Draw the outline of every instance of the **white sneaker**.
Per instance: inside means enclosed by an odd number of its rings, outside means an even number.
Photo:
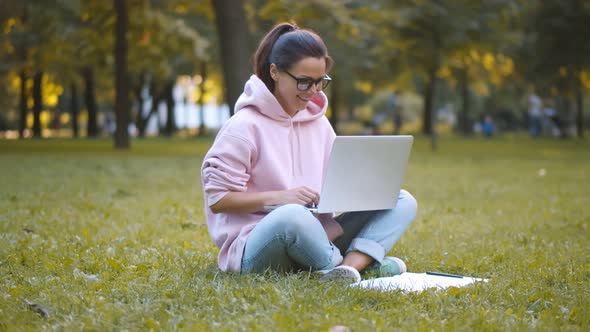
[[[361,281],[361,277],[359,272],[354,268],[349,266],[341,265],[329,270],[323,270],[317,271],[322,274],[321,281],[337,281],[348,282],[353,283]]]

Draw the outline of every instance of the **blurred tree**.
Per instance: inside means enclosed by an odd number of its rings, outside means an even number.
[[[97,104],[95,94],[95,77],[94,70],[92,66],[85,66],[82,70],[82,76],[85,83],[84,98],[88,115],[87,130],[87,137],[91,138],[99,136],[99,130],[97,116]]]
[[[128,5],[126,0],[113,0],[113,5],[116,15],[115,42],[114,54],[115,62],[114,66],[115,100],[115,105],[116,127],[114,138],[114,145],[116,149],[128,149],[130,144],[128,128],[129,124],[129,102],[128,91],[129,93],[128,78],[127,51],[128,47],[127,34],[129,22]]]
[[[499,51],[498,45],[509,44],[505,34],[509,29],[508,24],[514,13],[508,5],[510,1],[486,1],[479,3],[474,3],[470,1],[453,1],[449,10],[454,13],[458,26],[454,27],[456,40],[453,47],[445,58],[445,63],[441,69],[449,68],[451,75],[447,79],[458,88],[461,104],[458,120],[458,131],[467,136],[472,132],[474,117],[471,111],[471,99],[473,94],[485,95],[489,94],[489,84],[500,85],[508,75],[512,74],[511,68],[501,66],[511,61],[501,54],[496,55],[493,53]],[[437,76],[441,77],[440,70]]]
[[[107,66],[107,60],[110,56],[109,51],[112,47],[113,43],[113,34],[103,34],[100,32],[113,27],[111,10],[108,3],[92,1],[90,2],[82,2],[79,7],[74,7],[74,13],[79,14],[72,18],[70,30],[74,36],[68,36],[71,43],[75,43],[77,64],[75,68],[76,72],[80,75],[84,83],[84,102],[88,117],[87,126],[87,137],[91,138],[99,136],[98,118],[98,109],[96,93],[97,83],[96,73],[104,70]],[[79,2],[73,1],[74,6]]]
[[[357,89],[355,84],[358,74],[364,72],[368,66],[373,64],[366,52],[366,47],[371,37],[368,23],[361,20],[359,13],[363,7],[361,1],[303,0],[299,1],[279,0],[269,1],[251,1],[247,7],[254,34],[258,40],[276,24],[286,21],[292,21],[303,27],[317,32],[327,45],[330,56],[334,59],[335,64],[330,73],[333,81],[326,93],[330,94],[330,108],[329,117],[333,127],[337,131],[340,116],[345,109],[351,118],[354,102],[349,99]]]
[[[70,86],[70,106],[72,131],[74,137],[79,137],[79,106],[77,92],[78,80],[81,76],[84,87],[84,102],[87,113],[87,137],[91,138],[98,136],[99,132],[97,116],[98,116],[95,88],[96,87],[95,70],[99,67],[105,67],[108,50],[112,43],[112,37],[102,35],[98,32],[108,26],[106,22],[111,17],[109,4],[102,2],[83,2],[68,0],[59,0],[59,4],[61,9],[59,31],[60,45],[54,66],[55,70],[59,73],[65,86]]]
[[[431,0],[427,1],[417,0],[407,0],[397,2],[387,7],[392,13],[390,22],[387,27],[403,59],[402,65],[406,66],[419,74],[421,79],[417,82],[424,82],[422,91],[424,96],[423,125],[422,130],[424,134],[433,134],[434,100],[440,70],[447,65],[455,72],[453,76],[458,77],[459,88],[462,101],[461,123],[464,131],[468,130],[469,99],[470,93],[469,82],[472,78],[473,72],[470,68],[473,63],[471,56],[473,51],[481,51],[492,48],[495,35],[492,25],[498,20],[502,13],[501,9],[508,1],[486,1],[478,3],[466,0]]]
[[[133,82],[133,88],[137,101],[135,121],[139,137],[143,137],[149,120],[152,115],[156,114],[160,103],[164,102],[166,106],[166,122],[163,127],[163,134],[170,136],[174,134],[176,127],[174,112],[175,108],[175,100],[173,94],[177,76],[182,74],[191,76],[197,69],[199,63],[209,61],[210,57],[208,53],[212,28],[207,29],[207,22],[210,9],[205,3],[183,0],[143,2],[132,14],[132,19],[130,27],[130,39],[135,42],[130,47],[130,73],[136,78]],[[152,106],[146,113],[143,108],[146,97],[145,90],[151,95]],[[205,30],[206,35],[201,34]]]
[[[204,105],[206,100],[207,91],[206,87],[211,80],[211,78],[219,75],[219,62],[212,59],[220,59],[217,35],[215,29],[215,15],[209,1],[202,1],[197,3],[192,16],[186,19],[191,25],[196,27],[197,31],[210,43],[205,56],[201,57],[199,67],[199,72],[200,82],[198,82],[199,90],[197,102],[199,106],[199,126],[198,135],[203,137],[206,133]],[[231,113],[232,108],[229,109]]]
[[[191,75],[202,121],[204,97],[211,94],[211,81],[225,81],[225,99],[231,106],[241,91],[252,66],[248,62],[254,49],[246,43],[249,32],[259,40],[276,22],[292,20],[321,34],[336,63],[330,74],[335,80],[326,93],[330,94],[329,115],[335,130],[346,113],[350,119],[356,116],[354,109],[370,97],[399,87],[421,91],[424,97],[423,132],[433,134],[434,100],[457,100],[461,110],[459,118],[462,132],[467,133],[484,95],[486,111],[512,107],[528,82],[538,85],[545,96],[568,97],[576,106],[576,122],[579,133],[583,133],[583,98],[590,71],[588,44],[583,39],[588,28],[588,1],[561,1],[486,0],[476,4],[466,0],[402,0],[393,3],[383,0],[368,3],[358,0],[246,0],[195,1],[185,0],[124,0],[129,17],[127,30],[129,83],[137,102],[133,109],[135,123],[141,137],[151,116],[157,113],[158,105],[166,103],[168,112],[161,131],[171,136],[175,130],[172,90],[178,75]],[[58,81],[67,88],[69,97],[77,95],[68,90],[84,90],[83,98],[88,114],[88,135],[93,136],[97,130],[96,103],[114,98],[112,75],[121,75],[119,71],[103,70],[114,63],[119,67],[121,50],[115,43],[116,19],[113,4],[95,1],[57,0],[52,4],[39,0],[0,3],[0,75],[6,75],[2,82],[10,82],[19,98],[21,136],[26,126],[28,108],[34,107],[34,133],[41,135],[41,110],[52,106],[44,99],[47,95],[45,83]],[[145,104],[151,97],[153,103],[149,111]],[[132,107],[127,100],[126,111],[131,113]],[[70,105],[79,104],[77,100],[70,100]]]
[[[73,137],[76,138],[79,136],[79,124],[78,120],[79,110],[78,93],[77,84],[75,81],[72,81],[70,91],[70,112],[72,120],[72,129]]]
[[[33,80],[33,88],[32,92],[33,102],[33,137],[38,137],[39,139],[42,135],[41,130],[41,123],[40,119],[43,108],[42,89],[42,81],[44,73],[40,70],[37,70],[34,75]]]
[[[55,8],[40,0],[32,0],[21,3],[13,2],[2,5],[3,13],[0,18],[8,23],[4,32],[8,37],[3,38],[7,48],[0,51],[0,55],[5,63],[19,73],[20,80],[19,103],[20,114],[19,119],[19,137],[22,137],[25,129],[28,110],[27,78],[34,72],[33,87],[33,137],[41,137],[41,129],[40,116],[43,109],[42,86],[44,71],[51,61],[54,54],[50,51],[55,48],[56,14]]]
[[[26,127],[26,121],[28,113],[28,107],[27,103],[28,97],[26,82],[29,74],[29,48],[32,47],[33,42],[29,40],[27,33],[28,29],[29,13],[30,10],[23,4],[18,4],[10,2],[0,2],[0,19],[5,32],[2,36],[2,47],[0,48],[1,64],[3,71],[7,73],[12,69],[18,72],[19,82],[19,105],[18,132],[19,138],[23,138]]]
[[[201,78],[199,85],[199,96],[198,100],[199,110],[199,124],[200,122],[198,133],[199,136],[204,136],[206,133],[205,118],[204,103],[206,91],[206,85],[208,73],[207,70],[207,61],[202,61],[200,66],[200,70],[199,74]]]
[[[12,28],[14,20],[9,16],[7,2],[0,2],[0,32],[5,32],[0,34],[0,86],[8,87],[4,89],[0,89],[0,110],[12,110],[13,104],[12,106],[11,101],[16,99],[15,95],[12,89],[8,89],[11,79],[9,75],[13,66],[12,61],[8,60],[10,56],[15,50],[8,37],[9,32]],[[7,117],[0,112],[0,126],[6,129],[9,129],[12,121],[6,121]]]
[[[20,77],[20,117],[19,132],[21,137],[26,125],[28,104],[27,77],[33,74],[32,87],[34,93],[32,100],[34,114],[33,119],[33,136],[41,136],[41,112],[47,107],[55,106],[57,95],[62,91],[49,88],[48,92],[43,91],[44,86],[53,87],[56,80],[63,82],[64,86],[70,87],[75,77],[74,73],[79,61],[72,61],[72,45],[78,40],[70,41],[71,31],[76,29],[71,26],[71,12],[76,12],[79,17],[79,1],[69,0],[60,0],[53,4],[42,1],[29,1],[25,3],[14,3],[10,6],[5,7],[9,25],[4,31],[3,39],[7,44],[4,52],[0,51],[0,55]],[[59,124],[59,116],[55,115],[52,124]],[[49,103],[44,102],[46,97],[51,97]]]
[[[234,104],[242,92],[244,85],[251,73],[251,66],[249,62],[251,50],[250,43],[250,35],[243,0],[210,0],[215,13],[215,18],[218,35],[223,71],[225,94],[225,98],[230,110],[230,115],[234,115]]]
[[[556,0],[537,1],[528,28],[530,36],[528,47],[534,55],[529,60],[532,64],[529,68],[534,72],[531,76],[550,82],[550,85],[565,94],[573,97],[576,107],[576,125],[578,136],[583,138],[584,132],[583,105],[584,87],[582,78],[585,73],[590,73],[590,45],[587,41],[587,37],[590,33],[590,2],[583,0],[560,1]]]
[[[437,74],[443,61],[444,54],[452,48],[452,39],[446,34],[453,31],[451,19],[449,19],[451,14],[441,1],[424,1],[420,3],[416,0],[400,1],[394,5],[394,10],[397,14],[397,19],[391,21],[389,27],[393,39],[397,39],[404,60],[404,65],[421,75],[425,82],[423,90],[424,102],[422,130],[424,134],[433,134],[433,117],[434,99],[437,83]]]

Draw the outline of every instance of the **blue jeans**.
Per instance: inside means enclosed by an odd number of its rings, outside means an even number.
[[[529,132],[532,137],[536,137],[540,135],[541,134],[542,124],[541,118],[538,116],[531,116],[530,119],[530,125]]]
[[[333,268],[341,263],[345,254],[351,251],[359,251],[371,257],[380,263],[415,218],[417,210],[417,203],[413,196],[405,190],[401,190],[396,207],[389,210],[350,212],[342,214],[336,217],[336,221],[343,227],[344,234],[332,242],[328,239],[327,235],[319,221],[314,215],[302,206],[294,204],[286,205],[274,210],[263,218],[255,227],[249,235],[244,251],[241,268],[241,273],[262,272],[266,270],[290,271],[297,270],[319,270]]]

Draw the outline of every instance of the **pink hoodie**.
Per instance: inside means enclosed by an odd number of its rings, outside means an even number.
[[[328,102],[324,92],[316,94],[310,101],[305,109],[298,112],[294,117],[290,117],[283,109],[275,97],[257,76],[252,74],[235,106],[235,115],[224,124],[204,159],[201,171],[202,182],[204,190],[205,210],[210,236],[220,249],[218,263],[221,270],[236,272],[240,271],[243,252],[249,233],[266,214],[262,211],[244,214],[224,213],[213,213],[210,208],[230,191],[247,192],[255,192],[285,190],[304,185],[320,192],[322,182],[335,134],[325,114]],[[339,226],[329,215],[321,215],[320,219],[325,228]]]

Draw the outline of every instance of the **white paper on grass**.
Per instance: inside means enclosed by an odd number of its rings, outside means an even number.
[[[420,292],[426,289],[434,288],[438,290],[450,287],[462,287],[473,283],[477,281],[485,282],[489,281],[487,279],[467,277],[460,278],[443,276],[431,275],[424,273],[413,273],[407,272],[400,275],[389,277],[369,279],[358,282],[350,285],[354,287],[369,289],[376,289],[385,291],[400,290],[411,292]]]

